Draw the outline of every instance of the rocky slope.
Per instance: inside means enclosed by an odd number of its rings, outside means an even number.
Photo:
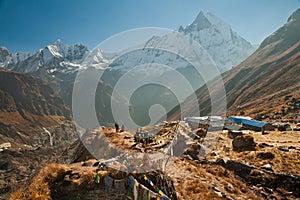
[[[258,49],[248,58],[239,65],[231,70],[223,74],[223,79],[227,96],[227,108],[230,114],[239,114],[240,112],[254,116],[258,115],[262,116],[267,115],[273,118],[280,114],[285,115],[290,112],[294,120],[299,114],[300,69],[299,65],[300,61],[300,18],[299,16],[300,10],[297,10],[291,15],[286,24],[264,40]],[[193,109],[199,105],[203,115],[210,113],[210,109],[211,101],[206,87],[205,86],[196,91],[197,96],[199,100],[198,105],[191,105],[188,112],[193,116]],[[178,115],[179,108],[177,107],[170,113],[176,118]],[[214,88],[212,95],[217,95],[220,90],[218,88]],[[212,85],[215,83],[211,81]]]
[[[70,110],[54,92],[46,82],[39,80],[30,75],[13,72],[1,68],[0,71],[0,169],[1,173],[0,182],[0,199],[5,199],[5,195],[10,191],[14,185],[29,178],[37,170],[46,163],[56,158],[58,152],[65,148],[67,144],[73,142],[77,137],[72,119]]]
[[[7,71],[8,70],[1,69],[0,74],[0,82],[1,106],[0,104],[1,126],[0,132],[2,138],[10,138],[9,141],[15,144],[19,143],[28,145],[39,144],[39,140],[45,142],[46,145],[50,146],[49,134],[47,131],[48,128],[52,130],[56,127],[68,126],[67,123],[71,124],[71,115],[70,110],[54,92],[46,82],[39,80],[29,75]],[[61,142],[65,142],[64,140],[68,141],[68,136],[71,142],[74,137],[74,134],[63,133],[62,135],[57,135],[53,132],[51,138],[53,137],[53,145],[57,145]]]
[[[199,142],[194,141],[194,144],[186,148],[186,152],[182,155],[172,157],[162,170],[166,176],[160,184],[167,194],[174,194],[176,189],[176,198],[182,199],[297,199],[300,195],[300,191],[298,186],[300,182],[299,171],[299,132],[291,131],[279,132],[273,131],[266,135],[251,132],[246,136],[253,138],[256,146],[250,150],[244,150],[238,151],[233,148],[233,140],[227,133],[223,132],[219,133],[219,137],[217,142],[210,153],[207,154],[205,159],[199,155],[200,146]],[[74,163],[66,166],[59,166],[58,169],[50,170],[51,173],[56,175],[65,172],[58,178],[54,177],[53,182],[49,182],[50,188],[49,195],[54,199],[58,199],[69,192],[77,195],[84,199],[90,199],[103,195],[103,184],[96,188],[92,181],[91,172],[100,163],[105,163],[110,168],[121,174],[123,169],[127,167],[131,156],[126,155],[125,159],[118,157],[114,157],[114,154],[120,154],[120,150],[132,153],[137,153],[147,149],[134,142],[134,131],[128,131],[116,133],[114,129],[110,128],[101,127],[103,132],[98,129],[91,129],[88,133],[89,137],[84,138],[89,144],[93,144],[100,147],[95,150],[101,159],[92,161],[93,157],[80,141],[78,141],[64,152],[59,162]],[[130,163],[141,167],[139,169],[147,169],[148,163],[154,167],[157,157],[151,158],[146,154]],[[28,186],[30,192],[26,194],[34,193],[37,189],[43,187],[31,187],[40,182],[33,182]],[[160,176],[159,166],[151,176],[151,180],[157,180]],[[147,152],[155,151],[154,146],[150,147]],[[120,191],[115,190],[112,195],[118,195]],[[39,174],[46,175],[43,171]],[[20,190],[15,195],[20,195]],[[102,145],[96,145],[98,141]],[[154,129],[158,127],[147,127]],[[69,170],[60,170],[61,168],[67,169]],[[164,185],[166,182],[171,184]],[[143,165],[139,164],[141,160]]]

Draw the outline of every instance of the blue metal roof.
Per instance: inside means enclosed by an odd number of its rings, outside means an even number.
[[[240,124],[242,119],[242,118],[231,116],[227,119],[233,121],[236,123]]]
[[[227,119],[235,122],[235,123],[247,125],[255,127],[261,128],[267,124],[267,122],[264,122],[256,120],[251,120],[243,118],[241,118],[232,116]]]

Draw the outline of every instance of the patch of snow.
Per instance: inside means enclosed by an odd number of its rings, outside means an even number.
[[[52,55],[56,57],[63,57],[59,52],[57,46],[53,45],[48,45],[47,48]]]
[[[54,69],[46,70],[51,73],[58,71],[57,70],[59,69],[55,68],[52,68]]]
[[[81,67],[81,65],[77,63],[69,62],[62,61],[61,63],[60,61],[60,65],[63,66],[67,65],[68,66],[77,67]]]

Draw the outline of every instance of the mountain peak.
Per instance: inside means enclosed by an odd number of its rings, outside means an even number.
[[[193,28],[198,30],[199,32],[199,30],[207,28],[211,26],[212,25],[208,18],[206,16],[204,12],[202,11],[200,11],[196,18],[190,26],[190,27],[194,27]]]
[[[288,19],[288,22],[296,20],[300,20],[300,8],[298,9],[294,12],[292,14]]]
[[[286,23],[280,28],[264,40],[260,45],[259,49],[265,48],[267,46],[271,44],[275,45],[276,47],[273,52],[278,52],[276,53],[282,52],[299,42],[300,38],[299,34],[300,30],[300,9],[299,9],[294,12],[291,15],[288,19]]]
[[[228,24],[221,19],[210,12],[206,12],[200,11],[194,21],[189,25],[184,28],[180,26],[177,31],[186,35],[192,39],[200,44],[203,48],[207,49],[209,54],[213,57],[216,64],[220,68],[222,72],[225,71],[238,64],[252,53],[255,49],[249,42],[244,39],[234,32]],[[219,59],[220,58],[230,58],[225,60]]]
[[[60,46],[61,44],[61,39],[56,39],[58,40],[54,43],[56,46]]]
[[[69,45],[62,43],[60,39],[56,39],[58,40],[52,44],[47,45],[45,48],[46,51],[49,51],[50,55],[51,54],[49,58],[52,59],[53,56],[58,58],[62,58],[67,60],[70,61],[76,62],[79,60],[81,60],[88,51],[87,47],[81,44]]]
[[[7,48],[3,47],[0,46],[0,63],[4,62],[6,58],[10,53]]]

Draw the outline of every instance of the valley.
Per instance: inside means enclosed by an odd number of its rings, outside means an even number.
[[[11,52],[5,47],[0,47],[0,199],[20,200],[47,199],[59,200],[76,199],[211,199],[300,199],[300,167],[300,9],[294,11],[283,25],[263,40],[257,48],[237,33],[224,21],[210,12],[200,11],[192,23],[174,30],[163,36],[154,35],[145,42],[132,49],[123,49],[118,52],[106,52],[99,48],[90,49],[82,44],[68,45],[59,40],[34,52]]]

